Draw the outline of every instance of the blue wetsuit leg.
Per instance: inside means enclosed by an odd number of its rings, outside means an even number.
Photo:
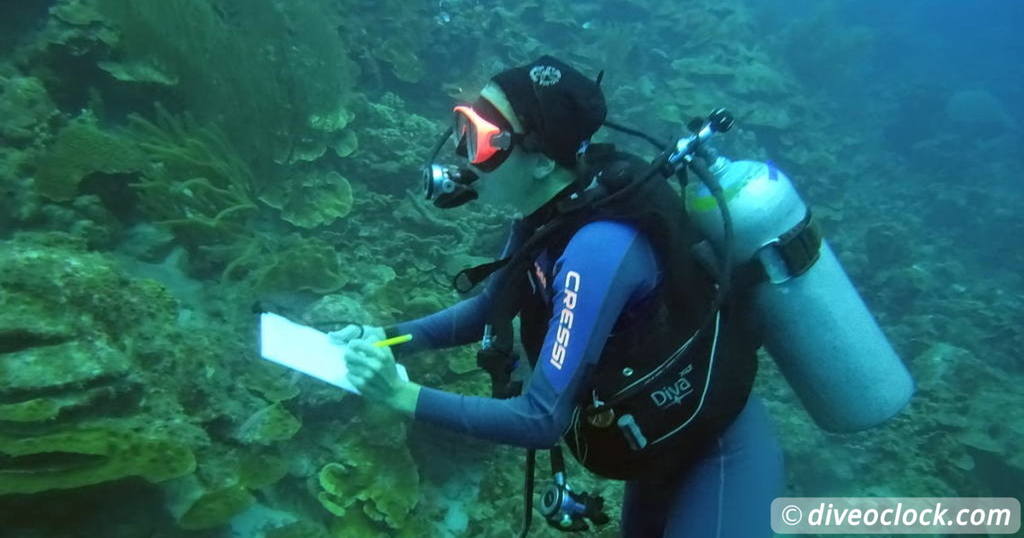
[[[770,505],[773,499],[782,494],[784,482],[782,453],[767,411],[758,397],[751,396],[743,410],[729,428],[714,442],[706,455],[673,479],[662,482],[627,482],[621,524],[623,536],[629,538],[770,538],[773,534],[770,528]]]

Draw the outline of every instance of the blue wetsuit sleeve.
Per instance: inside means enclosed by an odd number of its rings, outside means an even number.
[[[571,240],[554,267],[552,314],[536,367],[525,394],[508,400],[459,395],[425,387],[421,390],[415,414],[416,418],[489,441],[537,449],[551,448],[569,426],[579,391],[590,369],[599,359],[606,340],[619,316],[628,305],[645,297],[656,287],[658,279],[657,262],[649,242],[631,226],[613,221],[598,221],[581,228]]]
[[[423,350],[438,349],[468,344],[482,337],[485,318],[490,302],[490,293],[486,290],[473,297],[459,302],[445,309],[421,318],[397,324],[386,328],[387,337],[407,334],[411,334],[413,338],[409,343],[393,348],[396,357]]]
[[[399,323],[385,328],[387,337],[410,334],[414,337],[406,344],[391,348],[397,358],[417,351],[439,349],[467,344],[481,339],[488,311],[492,301],[494,282],[500,279],[500,270],[488,278],[482,291],[476,295],[435,313],[416,319]],[[514,221],[500,257],[504,257],[522,241],[521,221]]]

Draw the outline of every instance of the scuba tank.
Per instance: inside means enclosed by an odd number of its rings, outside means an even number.
[[[751,315],[762,327],[765,346],[817,425],[831,432],[853,432],[876,426],[899,412],[908,402],[914,391],[914,382],[846,274],[827,242],[822,239],[810,213],[787,176],[771,164],[751,161],[731,161],[710,151],[709,170],[720,182],[733,224],[732,257],[737,263],[733,282],[748,286]],[[686,188],[686,211],[716,252],[721,254],[725,243],[722,216],[714,197],[704,184],[692,181]],[[713,255],[707,248],[698,252],[706,264],[714,266]]]

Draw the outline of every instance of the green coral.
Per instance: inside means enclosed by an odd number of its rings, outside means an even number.
[[[11,404],[0,405],[0,421],[19,422],[37,422],[50,420],[56,417],[60,413],[61,407],[60,403],[53,399],[49,398],[36,398],[33,399]]]
[[[152,60],[146,61],[140,60],[131,62],[120,63],[110,61],[98,62],[97,66],[119,81],[135,83],[148,83],[169,86],[174,86],[178,84],[179,80],[177,76],[167,72],[167,68]]]
[[[245,454],[238,461],[238,471],[239,483],[249,489],[260,489],[275,484],[287,475],[289,465],[286,460],[273,454],[261,453]]]
[[[184,444],[168,439],[154,439],[125,431],[93,429],[22,438],[0,436],[0,452],[4,457],[4,465],[0,470],[0,495],[34,493],[56,489],[69,489],[136,476],[141,477],[151,482],[160,482],[194,472],[196,463],[192,451]]]
[[[358,138],[355,132],[347,129],[332,146],[338,156],[343,158],[348,157],[355,153],[358,149],[359,145]]]
[[[248,444],[269,444],[290,439],[301,429],[301,422],[279,404],[273,404],[256,412],[239,427],[236,437],[241,441]]]
[[[422,83],[427,73],[424,57],[435,28],[430,17],[420,16],[395,16],[396,13],[407,13],[410,9],[409,4],[400,0],[379,0],[374,2],[364,2],[349,6],[343,18],[338,23],[349,49],[357,53],[361,60],[370,64],[371,75],[378,78],[385,66],[377,65],[382,61],[396,79],[407,83]],[[368,33],[366,25],[372,25],[374,31]]]
[[[355,114],[345,106],[340,105],[329,113],[312,115],[309,119],[309,124],[312,128],[324,133],[335,133],[342,132],[351,122],[355,118]]]
[[[178,306],[165,288],[146,280],[129,280],[110,258],[87,251],[82,241],[60,232],[42,233],[18,233],[13,240],[0,243],[0,302],[0,346],[7,351],[30,351],[42,344],[55,345],[80,340],[79,336],[89,336],[82,345],[101,354],[107,346],[98,334],[123,336],[127,327],[138,327],[139,320],[165,321]],[[54,366],[49,374],[57,383],[82,381],[85,376],[76,365],[68,364],[63,367]],[[102,357],[89,368],[109,373],[123,371],[125,366],[113,357]],[[37,383],[24,374],[12,372],[9,379],[24,379],[25,387]],[[111,365],[110,369],[97,367],[99,363]]]
[[[81,245],[64,234],[18,234],[14,240],[0,244],[0,355],[0,400],[5,404],[0,412],[0,420],[15,422],[37,422],[56,417],[61,409],[85,407],[116,394],[128,394],[137,388],[130,352],[130,336],[139,320],[166,321],[174,300],[143,282],[130,282],[105,257],[83,251]]]
[[[104,340],[90,341],[84,339],[67,341],[48,345],[46,340],[40,340],[41,334],[23,333],[17,336],[8,333],[3,335],[7,345],[11,345],[12,338],[22,338],[26,344],[25,348],[9,354],[0,364],[0,394],[7,391],[26,391],[60,387],[78,383],[84,383],[106,377],[120,377],[128,372],[131,365],[123,353],[111,346],[110,342]]]
[[[441,130],[437,124],[423,117],[408,111],[402,97],[387,91],[379,99],[362,101],[357,123],[359,127],[360,151],[351,157],[359,167],[367,171],[370,177],[386,178],[393,177],[397,186],[408,185],[408,174],[418,169],[425,154],[429,153],[431,145]],[[395,195],[405,191],[405,187],[393,190]],[[377,185],[390,183],[380,180]]]
[[[322,490],[317,497],[323,507],[346,523],[359,521],[365,516],[378,523],[392,528],[401,528],[416,502],[418,486],[418,475],[409,472],[409,467],[414,467],[412,461],[388,463],[386,459],[370,453],[371,448],[360,448],[350,455],[351,464],[329,463],[323,467],[317,477]]]
[[[14,143],[25,144],[37,139],[45,132],[54,118],[58,116],[56,107],[40,81],[36,78],[15,76],[5,76],[0,73],[0,118],[4,118],[0,125],[0,139]]]
[[[155,63],[161,72],[178,81],[172,92],[203,124],[216,121],[265,182],[272,183],[274,157],[289,155],[307,139],[318,139],[316,131],[308,124],[311,117],[328,112],[351,93],[360,69],[347,55],[345,44],[337,29],[346,15],[328,0],[277,2],[270,0],[181,0],[169,3],[163,0],[93,0],[99,12],[118,32],[120,40],[108,59],[120,64]]]
[[[41,36],[40,42],[63,48],[73,56],[83,56],[100,51],[106,51],[118,43],[119,37],[116,31],[110,27],[109,22],[96,8],[93,1],[85,0],[58,0],[50,10],[51,15]]]
[[[280,366],[271,362],[261,361],[251,366],[240,378],[241,384],[250,389],[259,393],[266,399],[276,403],[292,399],[298,395],[299,391],[294,378],[281,375],[282,371]]]
[[[9,439],[4,442],[11,465],[3,470],[19,474],[10,487],[21,490],[77,487],[139,474],[154,480],[176,473],[157,469],[161,457],[173,468],[173,458],[179,457],[179,467],[192,467],[190,449],[175,442],[161,440],[169,429],[177,432],[192,429],[185,421],[167,422],[171,418],[156,411],[159,402],[166,401],[167,393],[151,392],[146,407],[138,407],[145,372],[133,361],[158,348],[165,358],[166,352],[149,331],[173,326],[175,303],[164,289],[149,281],[130,281],[107,257],[85,251],[82,243],[64,234],[20,234],[0,245],[0,366],[0,433],[16,432],[27,435],[16,443]],[[125,432],[140,429],[128,412],[143,414],[143,429],[161,432],[155,440]],[[118,415],[126,415],[115,425],[107,417],[115,401]],[[5,485],[11,475],[1,477]]]
[[[322,506],[329,512],[340,517],[344,516],[347,509],[346,500],[342,496],[343,491],[339,484],[345,483],[346,469],[343,465],[336,463],[329,463],[320,470],[318,477],[319,484],[323,491],[318,494],[318,498]]]
[[[356,115],[343,103],[339,103],[331,112],[312,114],[308,120],[308,130],[300,136],[294,138],[290,145],[277,148],[277,155],[274,160],[279,164],[292,164],[317,161],[324,156],[329,148],[333,148],[338,156],[343,157],[350,155],[357,149],[357,141],[354,131],[346,128]]]
[[[794,123],[794,112],[786,103],[790,95],[798,92],[798,88],[793,81],[775,68],[766,54],[760,50],[733,46],[730,51],[716,54],[711,58],[701,56],[682,58],[671,61],[672,73],[677,75],[669,79],[668,84],[676,93],[683,92],[694,96],[687,100],[687,110],[680,110],[676,103],[665,103],[659,111],[659,116],[666,121],[677,124],[696,114],[703,114],[716,107],[718,103],[740,100],[744,106],[736,106],[737,121],[745,125],[756,127],[768,127],[781,130],[786,129]]]
[[[178,522],[179,526],[187,530],[200,530],[214,528],[228,523],[232,517],[244,511],[256,501],[242,485],[234,485],[204,494],[192,504]]]
[[[222,248],[212,247],[206,249],[208,254],[218,256],[227,263],[221,275],[222,281],[245,280],[254,290],[269,291],[307,290],[320,294],[328,294],[338,290],[349,282],[348,269],[341,256],[332,245],[318,238],[305,238],[298,234],[282,236],[260,233],[253,233],[249,240]]]
[[[390,64],[393,74],[400,80],[410,83],[417,83],[424,77],[426,70],[422,61],[416,55],[413,49],[398,43],[387,41],[384,46],[374,48],[373,53],[376,58]]]
[[[372,424],[371,429],[365,432],[366,440],[346,440],[340,452],[340,461],[329,463],[320,470],[318,477],[321,490],[317,497],[323,507],[339,518],[333,525],[338,528],[365,527],[368,520],[378,532],[404,528],[416,504],[419,491],[419,474],[415,463],[405,445],[405,429],[387,409],[367,408],[367,423]]]
[[[353,199],[351,186],[346,178],[333,171],[312,170],[307,172],[299,171],[290,181],[270,190],[260,197],[260,200],[280,210],[283,219],[301,228],[313,228],[332,224],[336,220],[349,214],[353,206]]]
[[[91,3],[81,0],[63,0],[51,8],[51,14],[56,18],[68,24],[75,26],[88,26],[94,24],[103,22],[104,18],[95,8]]]
[[[162,223],[173,227],[186,237],[195,232],[207,238],[229,232],[244,233],[245,215],[257,209],[253,198],[254,178],[252,170],[223,132],[215,124],[201,125],[190,115],[175,116],[158,104],[156,108],[156,121],[152,122],[138,115],[130,115],[131,130],[152,162],[145,170],[140,181],[131,185],[139,191],[142,208],[152,217]]]
[[[38,163],[35,185],[38,192],[48,198],[58,201],[70,200],[77,194],[80,181],[89,175],[95,173],[118,174],[136,172],[142,169],[146,163],[143,152],[128,138],[101,129],[93,116],[86,114],[74,120],[60,131],[54,144]]]

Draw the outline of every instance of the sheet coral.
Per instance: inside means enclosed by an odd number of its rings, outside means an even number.
[[[344,453],[345,461],[326,464],[317,475],[321,490],[317,497],[325,509],[341,519],[334,525],[340,528],[365,524],[364,517],[375,523],[380,532],[389,528],[399,530],[405,527],[411,512],[417,503],[419,478],[415,463],[411,459],[407,450],[402,447],[390,449],[380,446],[370,446],[363,444],[347,444]]]
[[[193,453],[188,446],[171,439],[152,439],[124,431],[95,429],[19,438],[0,436],[0,451],[7,462],[0,472],[0,495],[16,493],[34,493],[56,489],[76,488],[136,476],[152,482],[159,482],[194,472],[196,463]]]

